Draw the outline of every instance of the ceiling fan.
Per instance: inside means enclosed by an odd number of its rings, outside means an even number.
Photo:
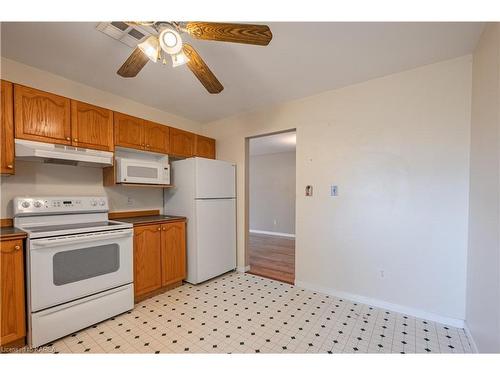
[[[265,46],[269,44],[272,38],[272,33],[268,26],[264,25],[200,22],[174,22],[158,21],[156,22],[126,22],[130,24],[148,26],[154,29],[158,35],[152,35],[138,45],[116,73],[123,77],[135,77],[149,60],[156,62],[160,61],[166,64],[170,55],[173,67],[186,64],[193,73],[203,85],[209,93],[214,94],[220,93],[224,88],[194,48],[190,45],[182,41],[181,34],[185,33],[196,39],[240,43]]]

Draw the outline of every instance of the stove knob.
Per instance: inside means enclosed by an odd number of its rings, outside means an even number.
[[[97,201],[93,200],[90,202],[91,206],[96,206],[97,205]]]
[[[105,206],[105,201],[104,200],[100,200],[99,204],[101,205],[99,206]]]
[[[42,207],[42,202],[40,201],[35,201],[34,203],[34,207],[38,208]]]
[[[28,201],[23,201],[21,204],[22,207],[25,208],[29,208],[30,204],[30,202]]]

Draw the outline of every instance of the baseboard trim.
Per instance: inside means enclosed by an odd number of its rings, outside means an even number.
[[[250,270],[250,266],[238,266],[236,269],[237,272],[244,273]]]
[[[455,318],[448,317],[405,306],[395,304],[384,301],[340,291],[323,287],[306,282],[296,280],[295,285],[302,288],[318,292],[361,303],[375,307],[413,316],[418,318],[432,321],[458,328],[464,328],[464,320]]]
[[[260,230],[256,230],[250,229],[249,232],[251,233],[260,234],[264,234],[269,235],[286,237],[295,238],[295,234],[279,232],[266,231]]]
[[[464,323],[464,327],[463,327],[468,338],[470,342],[471,346],[472,349],[474,353],[479,353],[478,347],[475,341],[468,325],[466,321]]]

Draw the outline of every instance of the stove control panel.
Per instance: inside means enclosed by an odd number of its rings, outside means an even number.
[[[16,197],[13,202],[14,212],[14,217],[23,216],[52,214],[96,212],[107,212],[109,208],[107,197],[103,196],[82,196],[78,197]]]

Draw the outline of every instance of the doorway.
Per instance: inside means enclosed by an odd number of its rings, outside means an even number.
[[[293,284],[295,279],[295,228],[296,174],[296,130],[289,131],[249,138],[247,152],[247,232],[247,263],[250,268],[248,272],[257,275],[288,283]]]

